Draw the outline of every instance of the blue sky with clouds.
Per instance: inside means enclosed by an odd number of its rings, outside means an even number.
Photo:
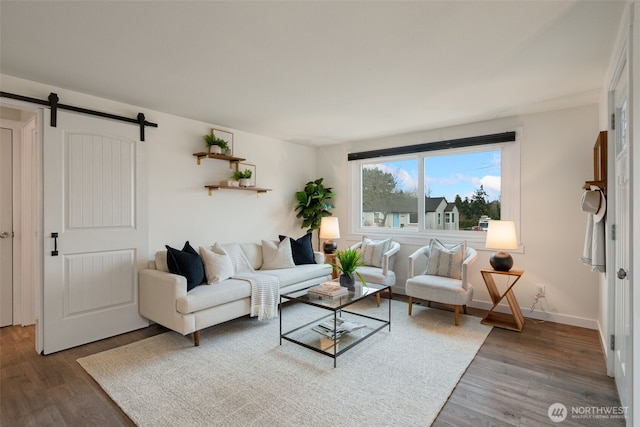
[[[482,184],[489,197],[489,201],[500,199],[501,181],[501,153],[499,149],[494,151],[480,152],[441,156],[427,157],[425,165],[425,181],[427,188],[431,190],[430,197],[444,197],[450,202],[454,201],[457,193],[463,198],[470,197]],[[418,160],[408,160],[407,161],[385,162],[377,165],[382,169],[394,175],[399,186],[403,190],[413,192],[417,191],[418,181]]]

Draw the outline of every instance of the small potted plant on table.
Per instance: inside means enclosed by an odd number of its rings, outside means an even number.
[[[340,284],[342,286],[353,289],[355,284],[355,277],[357,277],[365,287],[366,283],[361,274],[356,271],[358,267],[365,265],[361,260],[361,252],[355,249],[348,248],[344,250],[339,250],[335,252],[337,263],[330,263],[333,267],[342,273],[339,278]]]

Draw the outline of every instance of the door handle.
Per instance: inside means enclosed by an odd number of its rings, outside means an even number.
[[[53,232],[52,234],[51,232],[51,238],[55,239],[54,240],[54,249],[55,250],[51,251],[51,256],[58,256],[57,243],[58,234],[57,232]]]
[[[0,232],[0,238],[7,238],[11,235],[7,232]]]
[[[625,279],[627,277],[627,273],[624,269],[620,268],[617,273],[617,277],[620,279]]]

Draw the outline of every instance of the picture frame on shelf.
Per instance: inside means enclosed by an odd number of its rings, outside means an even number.
[[[228,144],[229,148],[228,153],[222,152],[229,156],[233,156],[234,146],[234,133],[226,131],[220,129],[212,128],[211,130],[213,135],[218,138],[223,139]]]
[[[256,180],[256,178],[257,168],[255,164],[245,163],[239,162],[237,165],[237,170],[240,171],[251,170],[251,178],[248,179],[248,183],[247,186],[250,187],[256,187],[257,178]]]

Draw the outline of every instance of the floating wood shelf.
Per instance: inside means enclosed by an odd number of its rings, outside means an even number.
[[[224,154],[214,154],[206,152],[199,152],[192,155],[197,158],[197,164],[200,165],[201,163],[201,159],[205,158],[209,158],[221,160],[229,161],[231,169],[233,163],[238,163],[247,159],[237,157],[222,155]]]
[[[205,185],[205,189],[207,187],[209,196],[212,196],[213,191],[222,189],[227,190],[231,190],[250,191],[258,193],[258,195],[272,190],[271,189],[255,187],[236,187],[216,185]]]

